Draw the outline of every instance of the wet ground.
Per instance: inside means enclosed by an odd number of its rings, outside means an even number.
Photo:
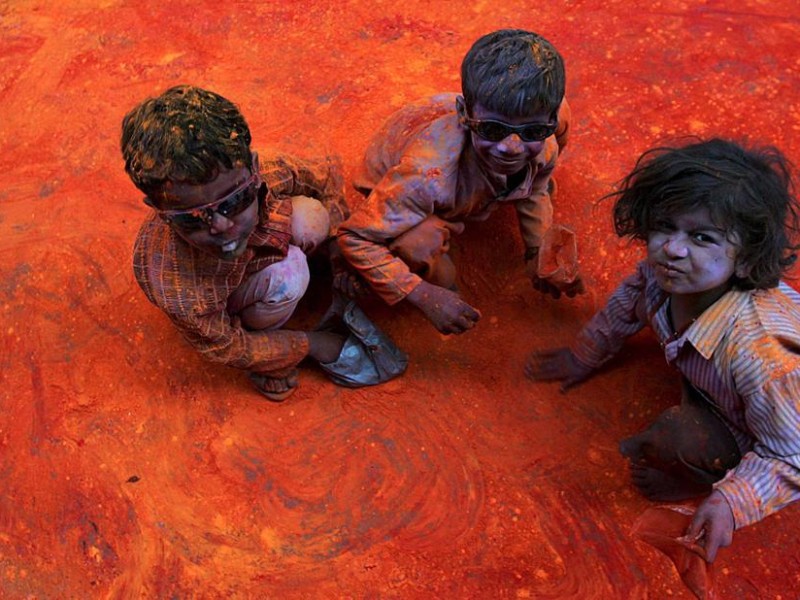
[[[10,598],[690,598],[666,558],[631,538],[631,524],[651,504],[634,493],[615,445],[675,401],[676,383],[650,336],[641,334],[609,369],[565,396],[554,385],[529,383],[522,375],[524,356],[534,348],[566,343],[641,254],[612,236],[608,205],[595,203],[647,147],[685,135],[730,136],[778,146],[800,162],[800,22],[795,1],[652,2],[646,10],[615,0],[536,2],[367,1],[167,2],[102,1],[0,2],[0,383],[0,596]],[[460,289],[484,314],[478,327],[464,336],[443,338],[410,309],[391,314],[375,302],[366,308],[412,356],[406,376],[374,390],[337,388],[311,367],[303,371],[300,390],[285,404],[265,403],[240,372],[203,363],[146,299],[133,280],[130,262],[133,239],[147,209],[123,170],[118,145],[120,119],[135,103],[180,82],[206,86],[238,102],[250,123],[256,149],[271,146],[303,155],[336,152],[352,172],[372,132],[395,108],[427,94],[458,89],[460,59],[477,36],[505,25],[537,30],[553,41],[566,58],[574,123],[570,146],[558,170],[557,216],[577,230],[589,294],[575,300],[552,301],[538,296],[524,279],[513,215],[506,211],[459,239]],[[738,533],[715,565],[719,598],[797,598],[800,593],[800,507],[794,506]]]

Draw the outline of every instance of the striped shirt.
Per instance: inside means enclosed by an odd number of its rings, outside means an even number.
[[[249,276],[286,257],[291,236],[292,196],[303,195],[318,199],[329,210],[332,232],[347,214],[343,193],[343,182],[338,161],[332,158],[317,161],[303,160],[284,155],[260,157],[262,176],[270,191],[259,209],[259,222],[248,240],[246,252],[232,260],[221,260],[188,244],[154,213],[147,218],[140,229],[134,246],[133,267],[137,281],[149,300],[166,314],[189,343],[209,360],[238,368],[261,372],[279,372],[293,367],[308,354],[308,341],[304,332],[285,330],[247,331],[226,310],[227,299]]]
[[[594,368],[609,360],[621,347],[625,339],[649,324],[663,348],[666,360],[714,403],[715,410],[732,432],[743,456],[742,461],[714,486],[730,503],[737,528],[756,522],[800,498],[800,294],[782,282],[773,289],[727,292],[678,336],[673,332],[668,313],[667,293],[658,286],[651,267],[642,261],[634,274],[623,281],[606,304],[581,331],[571,349],[580,361]]]
[[[473,150],[469,132],[460,124],[456,110],[456,94],[442,94],[408,105],[393,115],[374,138],[367,151],[362,169],[355,182],[357,189],[369,195],[340,227],[339,244],[343,255],[357,269],[378,295],[391,305],[399,302],[421,282],[420,277],[410,272],[408,266],[387,249],[392,241],[433,214],[447,221],[483,221],[503,202],[513,202],[516,208],[523,240],[527,247],[539,247],[544,233],[553,224],[549,184],[559,153],[567,143],[570,111],[565,100],[559,112],[559,128],[555,135],[547,139],[541,152],[532,159],[521,182],[509,189],[507,177],[487,171]]]

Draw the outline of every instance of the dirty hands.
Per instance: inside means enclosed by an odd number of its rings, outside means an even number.
[[[366,297],[370,292],[369,288],[360,276],[344,267],[339,269],[334,266],[332,287],[334,291],[337,291],[349,299],[356,299]]]
[[[340,293],[349,299],[356,299],[365,297],[370,293],[370,289],[366,283],[348,264],[342,255],[338,244],[338,240],[334,238],[330,242],[328,249],[330,257],[332,276],[332,286],[333,290]]]
[[[562,381],[560,388],[562,392],[587,379],[591,374],[593,369],[579,361],[567,347],[532,352],[529,356],[524,369],[527,377],[533,380],[558,380]]]
[[[577,278],[570,282],[552,281],[546,278],[540,278],[538,274],[538,259],[535,255],[533,258],[526,259],[525,268],[525,273],[530,279],[534,289],[550,296],[555,299],[559,299],[563,293],[570,298],[585,292],[585,287],[582,279],[579,274]]]
[[[715,490],[700,505],[696,511],[693,519],[686,532],[686,537],[704,547],[706,555],[705,560],[709,563],[713,562],[720,548],[728,546],[732,543],[733,532],[735,528],[733,513],[729,504],[722,493]]]
[[[480,318],[480,312],[461,299],[458,294],[450,290],[432,284],[422,280],[419,285],[406,297],[408,301],[422,311],[425,316],[441,333],[448,334],[453,333],[457,334],[462,333],[472,328]]]

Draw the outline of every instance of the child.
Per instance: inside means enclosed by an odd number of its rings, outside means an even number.
[[[564,96],[565,76],[562,58],[549,42],[533,32],[507,29],[481,37],[468,52],[462,64],[462,96],[446,93],[404,108],[394,115],[376,136],[368,150],[356,187],[369,197],[341,226],[338,237],[342,253],[378,295],[391,305],[407,298],[443,333],[462,333],[475,325],[480,314],[454,291],[455,269],[448,254],[450,237],[463,231],[466,221],[484,220],[503,202],[515,202],[526,253],[527,268],[535,287],[558,298],[563,290],[569,297],[583,290],[579,277],[560,287],[536,276],[536,258],[544,235],[552,224],[551,175],[567,139],[569,112]]]
[[[337,358],[344,342],[343,335],[318,331],[293,331],[282,329],[305,292],[310,279],[306,256],[329,242],[331,233],[345,215],[342,181],[335,163],[330,158],[319,162],[303,161],[285,155],[262,158],[250,150],[251,132],[236,106],[216,93],[190,86],[177,86],[136,106],[123,120],[121,146],[126,170],[134,183],[146,195],[144,202],[154,210],[140,229],[134,248],[134,270],[136,279],[151,302],[164,311],[190,344],[208,359],[248,371],[257,389],[269,399],[279,401],[291,394],[298,384],[296,366],[306,355],[325,363]]]
[[[663,347],[667,361],[684,377],[681,404],[664,412],[649,429],[620,443],[621,452],[630,460],[633,483],[646,497],[667,502],[705,495],[686,534],[704,546],[708,563],[713,561],[719,547],[731,544],[733,530],[754,523],[800,498],[800,295],[779,279],[795,258],[788,233],[796,231],[797,210],[786,161],[776,150],[748,151],[730,142],[717,139],[674,149],[656,149],[644,154],[616,194],[614,214],[616,232],[646,242],[647,258],[615,291],[605,307],[583,328],[572,347],[532,354],[525,368],[530,379],[561,379],[563,390],[587,378],[619,350],[625,339],[649,324]]]

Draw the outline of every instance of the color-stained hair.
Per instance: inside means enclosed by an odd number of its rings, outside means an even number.
[[[537,112],[546,112],[555,117],[564,96],[566,79],[563,59],[551,43],[536,33],[518,29],[503,29],[483,36],[476,41],[464,57],[461,68],[462,90],[468,112],[478,103],[488,110],[512,117],[524,117]]]
[[[618,235],[646,241],[655,224],[661,219],[705,207],[716,226],[730,232],[729,239],[739,246],[737,262],[749,268],[749,275],[743,278],[734,277],[734,283],[741,289],[762,289],[774,287],[796,259],[794,239],[798,230],[798,208],[793,186],[791,165],[778,149],[770,147],[747,149],[736,143],[719,138],[678,147],[660,147],[649,150],[639,158],[633,171],[621,181],[616,192],[608,195],[615,198],[613,213],[615,228]]]
[[[216,93],[193,86],[181,85],[169,89],[157,97],[144,100],[124,117],[122,125],[121,149],[125,162],[125,170],[138,188],[152,197],[169,182],[177,182],[202,185],[215,179],[222,168],[251,167],[251,135],[248,125],[236,105]]]

